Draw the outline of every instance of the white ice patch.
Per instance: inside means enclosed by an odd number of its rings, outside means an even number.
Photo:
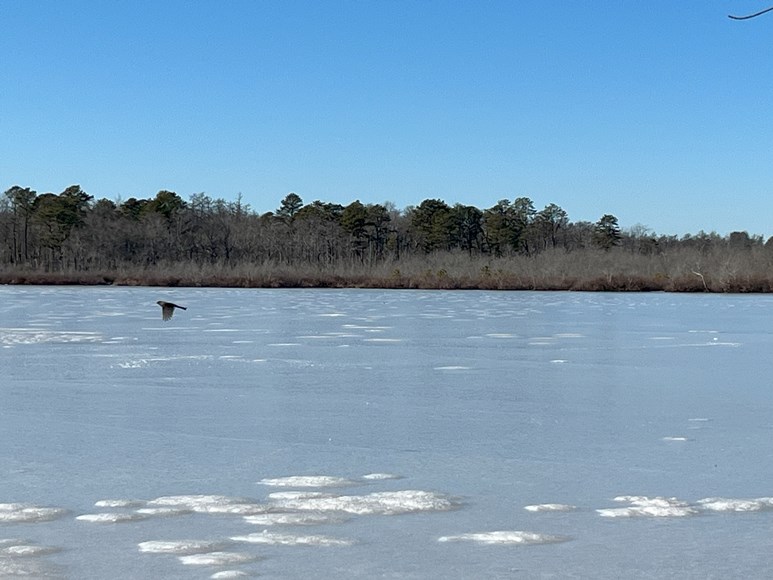
[[[722,512],[753,512],[773,510],[773,497],[762,497],[764,498],[747,499],[709,498],[702,499],[697,502],[700,508],[707,511]]]
[[[384,343],[397,343],[402,342],[402,339],[392,338],[367,338],[362,340],[365,342]]]
[[[553,535],[522,531],[494,531],[492,532],[470,533],[456,535],[439,537],[438,542],[469,541],[482,544],[491,545],[533,545],[557,543],[568,541],[572,538],[565,536]]]
[[[464,366],[442,366],[438,367],[434,367],[434,369],[432,370],[447,371],[469,370],[472,367]]]
[[[257,483],[273,487],[308,487],[312,488],[331,487],[341,487],[357,485],[357,483],[348,479],[339,477],[319,475],[320,476],[292,476],[276,478],[264,478]]]
[[[697,509],[682,501],[675,498],[671,498],[657,497],[651,498],[644,496],[621,496],[614,498],[614,501],[630,503],[630,507],[597,509],[597,513],[603,517],[628,517],[685,517],[695,515],[699,513]]]
[[[95,501],[95,507],[104,508],[135,508],[144,506],[146,502],[144,500],[126,499],[106,499],[102,500]]]
[[[54,572],[42,564],[40,560],[30,559],[0,558],[0,577],[4,578],[9,577],[24,577],[31,578],[58,577]]]
[[[556,364],[562,364],[568,362],[566,359],[554,359],[549,362]]]
[[[0,558],[4,557],[11,558],[31,558],[38,557],[60,552],[61,548],[49,546],[45,546],[37,545],[29,541],[25,540],[7,539],[9,540],[0,540]],[[0,576],[3,576],[3,570],[1,562],[0,565]]]
[[[85,514],[79,515],[74,519],[91,523],[107,524],[125,523],[139,521],[149,518],[147,515],[139,513],[118,513],[106,512],[108,513]]]
[[[337,497],[335,494],[322,492],[302,491],[285,491],[283,492],[273,492],[267,495],[269,499],[278,501],[285,500],[300,500],[316,498],[324,498]]]
[[[241,578],[248,577],[248,574],[245,572],[237,570],[225,570],[214,573],[209,577],[214,580],[219,580],[237,578]]]
[[[681,442],[688,441],[688,438],[683,436],[666,436],[661,438],[663,439],[661,440],[668,442]]]
[[[193,510],[184,508],[168,507],[148,507],[144,508],[136,509],[136,513],[152,517],[172,517],[186,515],[193,513]]]
[[[526,510],[532,512],[565,512],[574,511],[578,508],[576,506],[565,504],[551,503],[542,504],[528,505],[523,508]]]
[[[396,480],[403,479],[403,476],[387,473],[372,473],[361,476],[363,480]]]
[[[263,531],[264,532],[231,537],[233,541],[257,544],[297,546],[318,546],[322,547],[343,546],[348,546],[353,545],[353,541],[348,539],[344,539],[321,535],[311,535],[303,536],[284,534],[280,534]]]
[[[327,511],[342,512],[360,515],[392,515],[417,512],[440,511],[447,511],[457,508],[458,504],[446,496],[431,492],[414,490],[405,490],[393,492],[380,492],[363,495],[316,498],[273,500],[276,505],[285,509],[304,510],[327,512]]]
[[[0,503],[0,523],[32,523],[52,521],[65,515],[68,511],[62,508],[50,507],[43,507],[31,504],[19,503]]]
[[[510,333],[489,333],[485,335],[485,336],[489,338],[502,339],[506,339],[515,338],[517,335]]]
[[[148,502],[148,506],[155,507],[169,507],[188,510],[199,513],[216,514],[251,515],[265,512],[267,507],[245,498],[233,497],[218,495],[180,495],[176,496],[165,496],[157,498]]]
[[[52,343],[93,342],[98,342],[104,339],[101,334],[93,332],[52,331],[46,330],[26,328],[0,328],[0,344],[9,346],[27,344]]]
[[[138,544],[139,551],[143,553],[163,554],[186,555],[219,551],[226,547],[228,544],[224,542],[212,541],[186,540],[180,540],[178,541],[146,541]]]
[[[215,552],[179,556],[180,562],[185,565],[202,566],[222,566],[246,563],[255,561],[260,559],[256,556],[249,554],[234,552],[223,552],[219,551]]]
[[[244,520],[250,524],[262,526],[285,525],[302,525],[300,526],[315,525],[334,524],[343,523],[347,519],[328,514],[308,513],[268,513],[259,515],[245,516]]]
[[[188,356],[156,357],[143,358],[130,360],[122,362],[117,365],[120,368],[144,368],[156,363],[183,360],[207,360],[213,358],[211,355],[190,355]]]
[[[583,338],[586,336],[585,335],[578,333],[558,333],[554,335],[557,338]]]

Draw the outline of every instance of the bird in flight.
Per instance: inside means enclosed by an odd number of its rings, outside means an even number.
[[[157,303],[162,309],[162,317],[164,321],[168,321],[172,318],[175,307],[183,310],[187,310],[187,308],[173,303],[159,300]]]

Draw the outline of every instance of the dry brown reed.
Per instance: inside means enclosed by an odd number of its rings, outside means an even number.
[[[346,262],[324,267],[313,264],[290,265],[268,261],[230,266],[219,264],[167,263],[145,268],[129,267],[114,271],[80,272],[0,271],[0,284],[100,284],[162,286],[341,288],[470,289],[511,290],[723,292],[773,292],[773,252],[765,247],[748,249],[716,248],[707,252],[696,249],[677,248],[667,253],[645,255],[616,248],[610,251],[587,249],[568,252],[561,249],[544,251],[534,256],[517,255],[504,257],[472,256],[462,252],[442,252],[374,263]]]

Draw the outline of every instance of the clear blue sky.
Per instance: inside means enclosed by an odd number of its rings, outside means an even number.
[[[487,208],[504,198],[530,197],[539,209],[552,202],[564,207],[572,221],[596,221],[604,212],[616,215],[624,228],[640,223],[664,234],[743,230],[773,236],[773,12],[747,22],[732,22],[726,14],[754,12],[773,3],[762,0],[692,0],[324,1],[77,1],[1,0],[0,9],[0,192],[15,184],[54,194],[75,183],[97,198],[153,197],[161,188],[175,191],[185,199],[198,191],[233,201],[238,193],[258,212],[274,210],[289,191],[306,201],[393,203],[400,209],[432,197]]]

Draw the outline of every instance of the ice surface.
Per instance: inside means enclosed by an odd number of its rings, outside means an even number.
[[[151,578],[261,577],[280,578],[499,578],[510,577],[647,578],[718,577],[768,578],[770,570],[773,392],[773,296],[495,292],[19,287],[0,287],[0,503],[0,572],[0,576],[89,580]],[[183,301],[196,313],[169,326],[159,319],[155,300]],[[325,541],[352,544],[326,548]]]

